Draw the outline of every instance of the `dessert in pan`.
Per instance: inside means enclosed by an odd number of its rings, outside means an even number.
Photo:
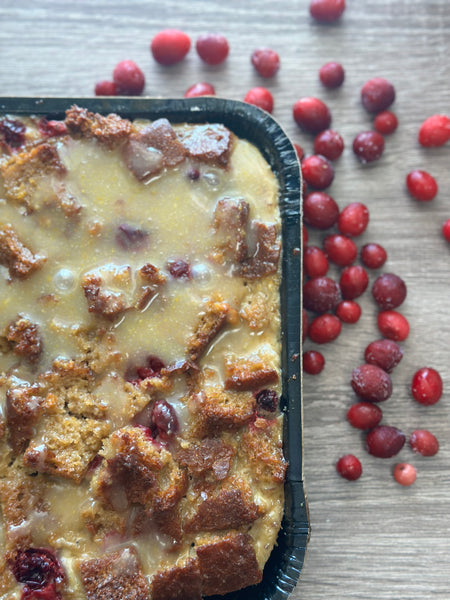
[[[73,104],[60,120],[9,114],[0,118],[0,374],[0,548],[0,598],[177,599],[221,595],[259,583],[281,526],[287,463],[283,450],[280,285],[283,248],[278,179],[258,148],[220,123],[172,123],[165,117],[152,120],[97,113]]]

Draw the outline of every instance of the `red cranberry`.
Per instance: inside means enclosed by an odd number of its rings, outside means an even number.
[[[343,456],[337,461],[336,465],[336,469],[339,474],[344,478],[351,481],[359,479],[362,473],[362,467],[361,463],[358,458],[353,455],[349,454]]]
[[[390,111],[386,110],[381,112],[376,115],[373,124],[376,131],[383,135],[390,135],[397,129],[398,125],[398,119],[396,115]]]
[[[189,168],[186,174],[188,178],[192,181],[197,181],[200,177],[201,174],[199,169],[192,167],[193,168]]]
[[[398,429],[394,427],[385,425],[378,425],[367,434],[366,439],[366,448],[371,455],[380,458],[389,458],[397,454],[403,448],[405,441],[405,435]]]
[[[439,443],[436,437],[430,432],[427,430],[419,429],[412,432],[409,439],[409,443],[413,451],[422,455],[426,457],[434,456],[439,450]]]
[[[380,340],[376,340],[368,344],[365,350],[364,357],[366,362],[369,364],[375,365],[381,368],[389,374],[400,362],[403,356],[403,349],[394,341],[387,339],[382,339]]]
[[[304,284],[303,289],[303,306],[307,309],[319,313],[327,312],[333,310],[339,302],[341,298],[339,285],[332,279],[324,276],[311,279]]]
[[[331,114],[327,105],[320,99],[312,97],[305,97],[296,101],[293,107],[293,117],[298,126],[309,133],[316,134],[324,130],[328,129],[331,123]]]
[[[118,228],[115,239],[119,246],[125,250],[130,251],[144,249],[147,245],[149,235],[147,231],[135,227],[126,223],[125,223],[118,226]]]
[[[345,75],[344,69],[340,63],[332,61],[325,64],[319,69],[319,78],[321,82],[326,88],[330,89],[334,89],[340,87],[344,81]]]
[[[420,127],[418,137],[419,143],[424,147],[438,147],[443,145],[450,140],[450,117],[442,114],[438,114],[430,117],[425,120]]]
[[[309,236],[308,231],[304,224],[302,226],[302,241],[303,247],[306,247],[307,243],[308,245]]]
[[[375,113],[379,113],[387,109],[395,100],[395,90],[393,85],[385,79],[380,77],[376,77],[366,82],[361,89],[361,98],[363,106],[368,112]]]
[[[341,156],[344,149],[344,142],[342,136],[337,132],[330,129],[326,129],[317,135],[314,141],[314,153],[323,156],[332,161],[337,159]]]
[[[344,300],[337,305],[335,313],[341,321],[347,324],[352,324],[357,323],[361,316],[361,307],[355,301],[351,300]]]
[[[337,221],[339,214],[339,208],[335,200],[324,192],[318,191],[309,193],[303,200],[303,219],[306,224],[322,230],[331,228]]]
[[[328,343],[336,339],[339,335],[342,328],[341,321],[334,315],[326,313],[318,316],[310,323],[308,331],[309,338],[314,342],[319,344]]]
[[[442,228],[442,234],[444,238],[447,242],[450,242],[450,219],[448,219],[443,223]]]
[[[438,192],[438,185],[435,178],[427,172],[422,170],[417,169],[410,172],[406,177],[406,186],[409,193],[416,200],[423,202],[427,202],[434,199]]]
[[[38,123],[38,128],[41,135],[46,136],[52,137],[61,135],[65,135],[67,132],[67,128],[64,122],[55,120],[48,120],[43,116]]]
[[[352,300],[362,295],[367,288],[369,281],[367,273],[363,267],[359,265],[352,265],[343,269],[339,283],[343,298],[346,300]]]
[[[199,36],[196,42],[196,50],[200,58],[209,65],[217,65],[222,63],[227,58],[229,51],[229,45],[227,39],[221,34],[210,33]]]
[[[315,246],[306,246],[303,256],[303,265],[306,275],[311,278],[323,277],[327,273],[329,266],[328,260],[324,252],[319,248]]]
[[[432,368],[424,367],[416,371],[412,379],[411,389],[414,399],[421,404],[426,405],[432,405],[438,402],[442,396],[443,388],[443,384],[442,379],[438,371]]]
[[[337,234],[331,234],[324,239],[323,244],[324,249],[330,261],[342,267],[348,266],[353,263],[357,256],[357,247],[353,240],[343,235]]]
[[[309,10],[312,17],[321,22],[330,23],[339,19],[345,10],[345,0],[311,0]]]
[[[188,88],[183,96],[186,98],[205,96],[215,96],[215,88],[210,84],[206,82],[202,82],[195,84]]]
[[[376,243],[368,243],[361,248],[360,256],[361,260],[366,267],[372,269],[377,269],[384,265],[387,259],[387,253],[385,249],[380,245]]]
[[[356,395],[364,400],[375,402],[382,402],[387,400],[392,394],[392,381],[389,374],[379,367],[369,364],[363,364],[353,369],[351,380],[351,385]]]
[[[415,482],[417,473],[416,468],[412,465],[408,463],[399,463],[394,467],[393,474],[394,478],[400,485],[405,486],[410,486]]]
[[[309,327],[309,322],[308,315],[305,309],[303,307],[302,312],[302,342],[304,342],[307,336]]]
[[[361,235],[367,228],[369,221],[369,212],[366,206],[359,202],[353,202],[342,209],[337,222],[338,230],[344,235],[355,237]]]
[[[145,85],[145,77],[143,73],[136,63],[130,60],[125,60],[118,63],[114,69],[113,74],[113,80],[116,87],[117,94],[122,95],[130,95],[132,96],[141,94]]]
[[[396,308],[404,302],[407,294],[407,289],[403,280],[395,274],[390,273],[386,273],[379,276],[375,281],[372,287],[372,294],[375,301],[382,310],[386,310]]]
[[[352,426],[358,429],[365,430],[370,430],[377,426],[381,421],[383,414],[381,409],[375,404],[365,401],[354,403],[347,411],[347,419]]]
[[[95,96],[113,96],[117,95],[117,91],[116,84],[112,81],[104,80],[100,80],[102,81],[97,82],[95,86]]]
[[[277,408],[279,403],[279,399],[278,395],[274,390],[268,389],[264,389],[259,391],[255,394],[255,398],[257,407],[257,411],[262,413],[267,412],[275,412]]]
[[[25,584],[24,593],[29,593],[28,597],[32,597],[31,590],[41,591],[50,585],[55,591],[55,585],[62,583],[65,579],[65,574],[61,565],[53,552],[44,548],[30,548],[25,550],[18,550],[11,568],[15,578],[20,583]]]
[[[178,279],[191,279],[191,269],[189,263],[182,259],[173,260],[168,262],[168,268],[169,272],[173,278]]]
[[[380,332],[383,336],[391,340],[398,341],[404,341],[408,336],[410,331],[408,320],[400,313],[394,310],[385,310],[380,312],[377,317],[377,325]]]
[[[25,141],[26,127],[22,122],[18,120],[10,119],[5,118],[5,119],[0,120],[0,141],[3,137],[4,142],[13,148],[17,148],[24,144]]]
[[[298,159],[300,162],[304,157],[304,152],[303,148],[299,145],[295,143],[293,143]]]
[[[191,43],[190,37],[185,33],[179,30],[173,29],[167,29],[159,32],[152,39],[150,47],[152,54],[155,60],[162,65],[169,66],[181,61],[185,58],[190,49]]]
[[[151,418],[152,423],[156,428],[157,435],[163,440],[167,441],[178,433],[179,427],[178,419],[174,407],[165,400],[161,399],[156,401],[152,409]]]
[[[245,96],[244,101],[250,104],[257,106],[262,109],[269,113],[272,113],[274,105],[274,100],[272,95],[269,90],[263,87],[256,87],[249,90]]]
[[[142,366],[138,366],[134,369],[137,375],[138,381],[140,381],[152,377],[160,377],[161,371],[166,365],[157,357],[153,355],[148,356],[146,361],[146,365]],[[130,378],[132,376],[130,370]]]
[[[360,133],[354,138],[353,145],[353,151],[358,158],[363,164],[374,161],[379,159],[383,153],[384,149],[384,139],[382,135],[375,131],[365,131]]]
[[[278,54],[273,50],[269,48],[261,48],[254,51],[251,56],[251,62],[259,75],[265,78],[273,77],[278,71],[280,67],[280,59]]]
[[[330,186],[334,178],[334,170],[332,164],[324,157],[320,155],[311,155],[305,158],[304,158],[301,164],[301,168],[303,177],[306,182],[315,189],[322,190]]]
[[[303,355],[303,371],[308,374],[312,375],[316,375],[321,373],[325,365],[325,359],[323,355],[319,352],[315,350],[308,350]]]

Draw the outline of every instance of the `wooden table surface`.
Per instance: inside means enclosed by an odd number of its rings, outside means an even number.
[[[393,374],[394,393],[384,407],[384,422],[409,432],[419,427],[431,430],[440,439],[440,453],[432,458],[417,457],[406,446],[397,458],[382,460],[367,455],[362,435],[345,421],[346,408],[356,399],[349,385],[351,370],[363,361],[364,346],[377,337],[376,309],[369,290],[361,299],[363,315],[358,325],[346,325],[337,341],[322,348],[327,363],[321,375],[304,377],[304,465],[312,531],[302,576],[292,596],[293,600],[385,599],[390,600],[450,600],[450,473],[450,387],[449,304],[450,249],[440,234],[441,223],[450,216],[450,147],[427,150],[418,147],[417,130],[426,116],[450,111],[450,3],[446,0],[347,0],[347,9],[339,24],[323,26],[310,19],[307,0],[227,0],[193,0],[189,2],[137,0],[4,0],[0,2],[0,95],[90,96],[97,80],[109,78],[117,61],[127,58],[137,61],[147,76],[145,95],[177,97],[198,80],[212,82],[218,95],[241,100],[252,86],[265,85],[275,94],[275,116],[293,140],[312,152],[312,138],[299,130],[292,119],[292,104],[302,96],[318,96],[328,103],[333,115],[333,127],[343,134],[347,148],[335,166],[337,175],[329,191],[341,207],[353,201],[365,202],[372,217],[367,231],[357,241],[358,247],[371,240],[384,244],[389,254],[384,270],[401,275],[408,287],[408,296],[400,311],[410,320],[411,334],[403,344],[405,356]],[[351,141],[359,131],[371,128],[371,118],[361,107],[359,92],[364,81],[377,75],[391,80],[398,91],[394,107],[400,122],[397,132],[386,140],[385,154],[377,163],[362,167],[351,153]],[[183,63],[167,69],[154,63],[148,45],[155,32],[167,27],[182,28],[193,38],[213,30],[226,34],[232,48],[226,64],[215,68],[203,65],[193,49]],[[409,389],[412,374],[421,366],[435,366],[444,376],[444,396],[436,406],[422,407],[412,400]],[[414,168],[429,170],[439,180],[439,194],[431,204],[418,204],[405,192],[405,175]],[[250,54],[256,47],[270,46],[280,53],[282,66],[274,80],[262,80],[251,69]],[[318,67],[331,60],[341,61],[347,73],[344,85],[337,91],[326,91],[318,80]],[[360,457],[364,471],[360,481],[350,483],[338,477],[333,466],[340,455],[351,452]],[[403,488],[392,479],[392,466],[399,461],[410,461],[418,468],[417,482],[410,488]],[[311,233],[312,243],[319,243],[324,234]]]

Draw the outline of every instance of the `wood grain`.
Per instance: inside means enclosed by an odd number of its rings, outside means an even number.
[[[329,191],[341,207],[353,201],[366,202],[372,218],[368,229],[357,241],[358,247],[371,240],[385,245],[389,258],[384,270],[402,275],[408,286],[408,297],[401,310],[410,319],[411,333],[404,345],[405,357],[393,374],[394,396],[383,406],[385,422],[403,428],[406,433],[420,427],[432,430],[442,443],[438,456],[427,459],[413,455],[406,446],[399,457],[387,460],[374,459],[365,453],[363,437],[345,422],[345,411],[355,399],[349,384],[351,369],[363,361],[364,346],[377,337],[375,306],[368,291],[361,300],[363,315],[359,324],[345,327],[338,341],[323,348],[327,366],[319,377],[304,377],[305,476],[313,530],[301,578],[292,600],[366,599],[375,600],[449,600],[450,517],[449,513],[450,411],[449,288],[450,266],[449,248],[440,235],[441,222],[450,216],[450,146],[425,151],[416,142],[418,127],[426,116],[450,110],[450,5],[447,0],[348,0],[346,12],[339,24],[323,26],[309,18],[307,0],[178,1],[112,0],[3,0],[0,4],[0,95],[92,96],[95,81],[109,78],[116,62],[128,57],[139,63],[147,76],[146,95],[177,98],[194,82],[210,81],[219,95],[240,100],[251,86],[266,85],[275,95],[274,115],[293,139],[311,153],[313,140],[298,129],[292,118],[292,104],[301,96],[319,96],[329,104],[333,114],[333,125],[344,137],[347,149],[336,165],[336,177]],[[398,90],[394,107],[400,122],[398,132],[386,139],[386,154],[375,164],[361,167],[351,153],[351,141],[359,131],[371,128],[371,118],[361,107],[358,90],[372,76],[382,76],[392,81]],[[149,41],[157,31],[168,26],[182,28],[195,39],[202,32],[219,31],[228,37],[232,51],[225,65],[214,68],[202,64],[193,50],[182,64],[169,68],[158,67],[149,55]],[[426,408],[412,402],[409,387],[413,371],[424,365],[441,370],[445,391],[439,405]],[[404,183],[406,174],[414,168],[425,168],[437,177],[440,189],[437,200],[424,206],[408,198]],[[251,50],[263,46],[277,49],[283,66],[274,80],[261,80],[250,67]],[[322,89],[317,77],[318,67],[330,60],[341,61],[347,73],[343,88],[332,92]],[[350,451],[361,457],[364,473],[359,482],[349,483],[336,476],[333,465],[339,456]],[[412,461],[418,468],[417,482],[410,490],[395,484],[390,471],[397,460]],[[311,243],[320,243],[325,234],[311,233]]]

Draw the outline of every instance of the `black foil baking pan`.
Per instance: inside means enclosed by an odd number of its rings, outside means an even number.
[[[268,114],[252,105],[242,102],[211,97],[180,99],[129,98],[119,97],[73,98],[56,98],[2,97],[0,101],[0,114],[45,116],[49,119],[64,119],[66,110],[74,104],[102,114],[115,113],[125,118],[142,118],[153,120],[164,117],[172,123],[222,123],[238,136],[247,140],[257,146],[277,176],[280,190],[279,199],[282,221],[282,233],[283,245],[281,299],[282,328],[282,406],[285,412],[284,451],[289,464],[285,486],[285,512],[277,543],[266,565],[262,582],[255,586],[215,598],[225,600],[286,600],[296,585],[303,565],[310,528],[303,478],[303,469],[301,367],[301,261],[302,254],[301,229],[301,176],[296,152],[280,125]]]

